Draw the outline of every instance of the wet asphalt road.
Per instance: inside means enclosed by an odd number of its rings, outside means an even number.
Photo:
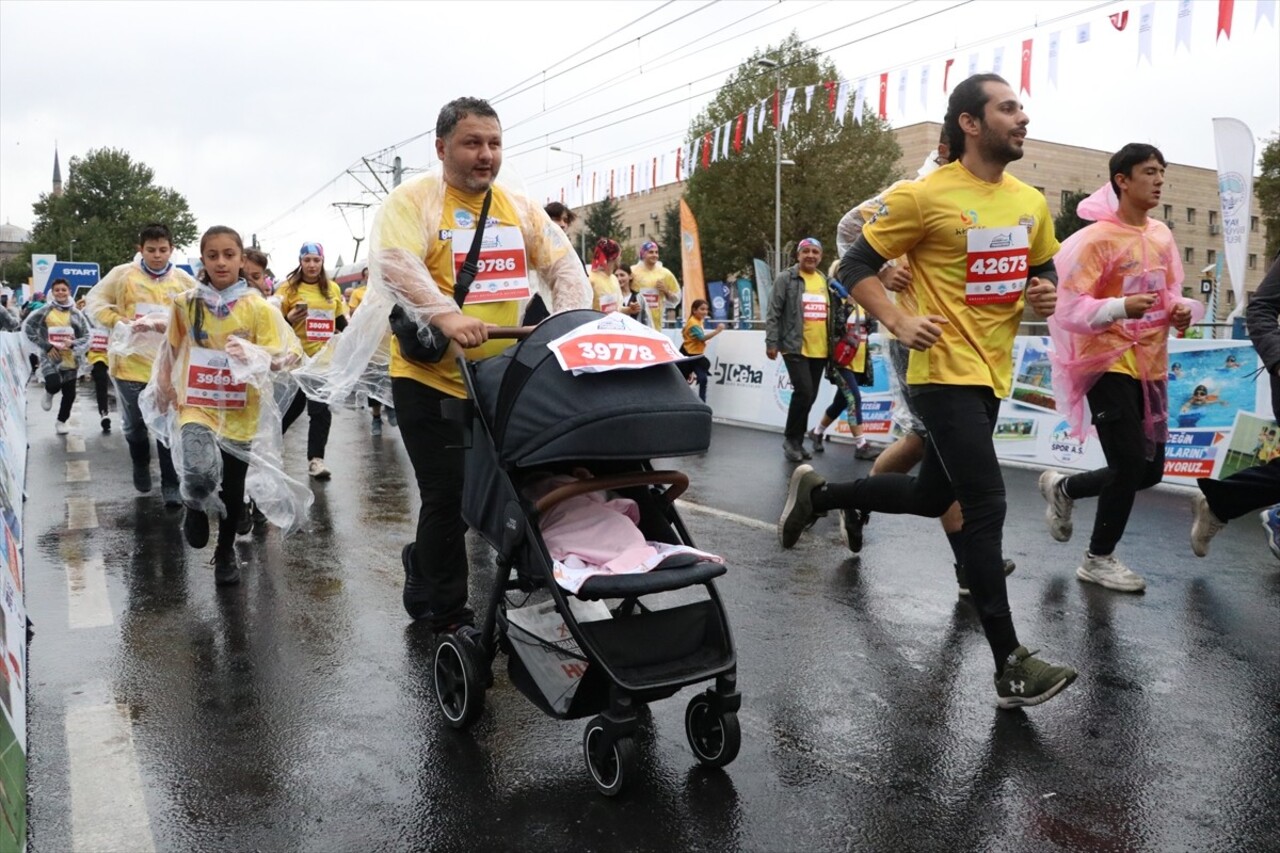
[[[430,636],[409,623],[399,604],[399,548],[412,535],[417,497],[398,432],[370,438],[366,413],[337,413],[328,456],[334,480],[316,486],[312,531],[282,542],[276,531],[239,540],[245,582],[232,590],[214,590],[209,551],[190,551],[158,495],[133,492],[123,438],[100,435],[87,399],[77,403],[73,424],[85,447],[56,435],[33,387],[29,399],[30,450],[26,534],[27,603],[36,631],[30,651],[29,762],[30,850],[698,850],[1276,850],[1280,841],[1280,570],[1252,517],[1234,523],[1214,541],[1210,558],[1197,561],[1188,548],[1189,493],[1165,489],[1141,495],[1120,554],[1149,580],[1146,595],[1130,596],[1080,584],[1073,575],[1093,513],[1088,502],[1077,508],[1076,540],[1064,546],[1048,538],[1033,471],[1005,469],[1011,504],[1004,551],[1019,564],[1008,589],[1023,642],[1082,672],[1061,698],[1022,713],[995,710],[989,653],[970,605],[957,600],[948,548],[936,521],[876,515],[859,558],[842,548],[833,520],[820,521],[792,553],[780,551],[774,530],[788,472],[776,434],[717,425],[710,453],[677,463],[694,479],[681,513],[699,545],[725,556],[731,568],[720,584],[738,646],[743,752],[724,772],[698,768],[682,732],[687,691],[656,705],[639,735],[642,771],[622,799],[596,795],[580,757],[583,723],[543,717],[508,681],[501,661],[481,719],[467,734],[444,728],[430,682]],[[815,462],[827,476],[847,476],[868,467],[839,444]],[[473,541],[473,590],[486,588],[492,576],[486,545]],[[289,469],[303,474],[304,423],[290,437]],[[88,460],[88,481],[68,482],[67,462]],[[70,516],[81,524],[91,502],[98,527],[69,531]]]

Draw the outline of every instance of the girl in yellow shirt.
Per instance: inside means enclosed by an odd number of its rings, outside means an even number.
[[[85,315],[73,304],[69,283],[64,279],[56,279],[50,287],[50,299],[44,306],[28,315],[24,325],[24,333],[30,343],[44,353],[40,366],[46,392],[41,405],[45,411],[51,410],[55,395],[61,392],[61,400],[55,428],[56,433],[63,436],[69,432],[68,421],[75,398],[78,363],[89,343],[89,325]]]
[[[289,489],[279,468],[279,419],[274,415],[263,417],[262,408],[276,409],[272,387],[281,370],[301,362],[302,353],[279,314],[242,276],[243,245],[237,232],[224,226],[214,226],[203,235],[200,248],[203,265],[197,288],[175,297],[167,326],[167,346],[161,348],[151,382],[141,401],[144,413],[156,412],[168,426],[168,441],[181,478],[181,496],[186,509],[182,531],[193,549],[208,545],[210,511],[220,518],[213,562],[218,586],[239,583],[239,564],[233,547],[238,519],[243,509],[246,477],[250,464],[268,469],[264,480],[272,480],[273,512],[298,491]],[[276,514],[286,528],[296,525],[305,509],[294,504],[290,519]]]
[[[291,325],[307,356],[314,356],[328,341],[345,328],[347,321],[347,308],[337,285],[328,279],[324,269],[324,250],[322,244],[310,242],[303,244],[300,250],[298,267],[291,273],[281,291],[281,310]],[[308,445],[309,475],[317,480],[328,480],[331,474],[323,462],[332,419],[328,405],[322,401],[310,400],[299,390],[284,416],[283,423],[284,432],[306,410],[309,418]]]
[[[696,379],[700,398],[705,404],[708,383],[710,363],[704,354],[706,350],[707,342],[722,332],[725,327],[719,327],[710,331],[705,330],[705,320],[709,313],[709,303],[703,299],[697,299],[691,305],[691,315],[683,329],[683,344],[680,351],[689,356],[697,356],[694,360],[685,364],[686,377],[691,376]]]

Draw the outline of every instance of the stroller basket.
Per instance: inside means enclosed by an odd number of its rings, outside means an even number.
[[[710,445],[711,409],[694,397],[679,369],[673,364],[576,376],[562,369],[547,343],[603,314],[589,310],[575,310],[549,317],[518,345],[475,366],[475,399],[491,429],[501,465],[525,467],[561,461],[600,458],[629,461],[704,453]],[[619,447],[618,436],[628,437]]]

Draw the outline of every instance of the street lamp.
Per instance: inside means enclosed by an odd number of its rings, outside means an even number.
[[[775,275],[781,268],[782,261],[781,248],[781,170],[783,163],[781,149],[781,123],[779,119],[775,131]],[[777,107],[777,103],[781,96],[781,68],[778,62],[763,57],[756,60],[756,65],[763,69],[774,69],[776,74],[775,87],[775,111]],[[780,118],[775,115],[775,120]]]
[[[70,252],[69,261],[72,262],[74,261],[74,247],[77,241],[76,239],[72,238],[70,241]]]
[[[550,150],[578,157],[579,161],[579,172],[578,176],[579,194],[580,199],[584,197],[583,192],[584,170],[585,159],[584,155],[564,149],[559,146],[550,146]],[[584,264],[587,260],[585,245],[585,220],[580,228],[580,246],[581,256]]]

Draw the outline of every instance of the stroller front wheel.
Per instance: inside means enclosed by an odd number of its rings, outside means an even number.
[[[471,724],[483,708],[484,690],[478,668],[469,645],[455,635],[450,634],[441,638],[435,651],[433,673],[438,703],[448,725],[456,729],[463,729]]]
[[[697,758],[702,764],[712,767],[725,767],[735,759],[741,747],[741,732],[736,712],[719,710],[713,693],[705,692],[693,697],[686,708],[685,721],[686,734],[691,748]]]
[[[632,736],[611,737],[600,717],[596,717],[588,724],[584,733],[583,750],[587,768],[598,791],[605,796],[612,797],[622,792],[627,776],[634,772],[637,760],[637,748]]]

